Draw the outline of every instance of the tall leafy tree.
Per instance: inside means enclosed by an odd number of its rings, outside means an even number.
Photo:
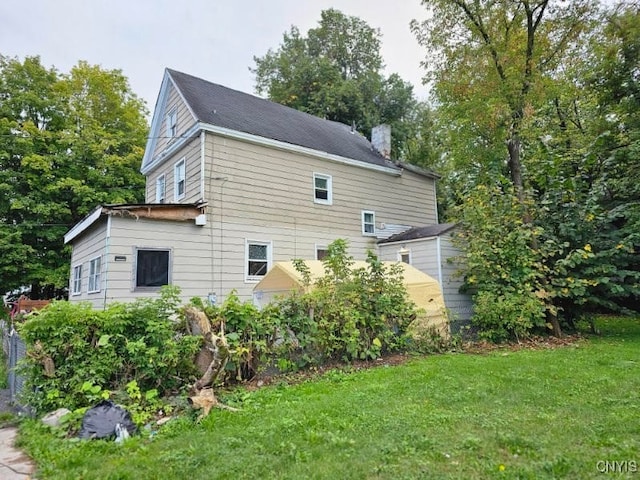
[[[469,255],[467,278],[481,301],[479,324],[511,333],[536,325],[535,314],[523,315],[537,298],[556,334],[560,334],[559,314],[570,324],[575,316],[595,308],[620,309],[638,299],[638,263],[633,253],[637,247],[637,170],[631,167],[637,154],[634,137],[638,106],[634,88],[638,69],[637,2],[623,2],[608,13],[598,1],[509,0],[482,2],[467,0],[438,0],[423,3],[431,11],[427,22],[413,22],[413,29],[432,55],[428,73],[438,108],[435,117],[444,128],[439,128],[443,154],[453,178],[446,179],[458,208],[453,212],[463,223],[463,241]]]
[[[28,57],[21,61],[14,58],[0,57],[0,221],[0,290],[4,292],[21,287],[31,287],[32,297],[51,296],[67,285],[69,254],[63,243],[63,234],[98,204],[142,201],[144,180],[138,171],[147,133],[146,112],[144,105],[131,91],[126,78],[117,70],[104,70],[81,61],[68,75],[43,66],[39,57]]]
[[[562,64],[562,60],[578,45],[582,34],[588,27],[596,5],[595,0],[577,0],[570,2],[547,0],[499,0],[484,2],[472,0],[432,0],[422,2],[428,11],[428,20],[422,22],[412,21],[412,27],[420,43],[431,49],[433,62],[429,66],[429,79],[433,84],[437,100],[454,122],[458,135],[462,134],[468,143],[475,142],[475,150],[485,150],[487,159],[497,159],[501,164],[486,162],[490,176],[501,169],[510,180],[519,199],[523,202],[525,191],[525,173],[523,169],[523,133],[545,94],[549,82]]]
[[[256,91],[279,103],[331,120],[353,125],[368,136],[372,127],[383,122],[392,125],[392,149],[399,155],[404,148],[410,129],[407,125],[413,118],[416,103],[412,86],[395,73],[386,78],[382,74],[383,62],[380,52],[381,33],[360,19],[333,9],[323,10],[318,27],[310,29],[305,36],[294,26],[284,34],[282,43],[276,50],[270,49],[263,57],[254,57],[255,66],[252,70],[256,77]]]

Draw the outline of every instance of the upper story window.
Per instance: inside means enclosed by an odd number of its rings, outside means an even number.
[[[88,293],[100,292],[101,271],[101,257],[99,256],[90,261],[89,269],[88,286]]]
[[[81,294],[82,282],[82,265],[76,265],[73,269],[73,274],[71,294],[73,295],[77,295]]]
[[[318,173],[313,173],[314,189],[314,202],[316,203],[330,205],[332,204],[332,176]]]
[[[245,281],[250,282],[257,282],[266,274],[270,267],[272,262],[272,246],[271,242],[266,242],[246,240],[245,263]]]
[[[375,235],[375,212],[371,211],[362,211],[362,234],[364,235],[371,236]]]
[[[184,198],[186,193],[186,167],[185,158],[175,164],[174,171],[174,196],[175,200],[178,200]]]
[[[165,203],[166,197],[166,179],[164,173],[156,179],[156,203]]]
[[[170,141],[170,139],[177,136],[177,109],[173,108],[167,115],[166,120],[166,124],[167,138],[168,136]]]

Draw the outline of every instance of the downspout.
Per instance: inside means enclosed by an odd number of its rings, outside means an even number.
[[[435,215],[435,224],[439,224],[438,211],[437,191],[437,189],[436,180],[433,180],[434,192]]]
[[[104,285],[103,310],[106,310],[108,293],[108,283],[109,261],[110,240],[111,234],[111,225],[112,219],[111,215],[107,215],[107,223],[105,245],[105,262]]]
[[[437,260],[438,264],[438,281],[440,285],[441,291],[444,298],[443,278],[442,267],[441,244],[441,240],[440,236],[437,236],[436,239]]]
[[[206,134],[204,130],[202,130],[200,136],[200,142],[201,140],[200,149],[200,197],[201,201],[206,202],[205,195],[205,142]]]

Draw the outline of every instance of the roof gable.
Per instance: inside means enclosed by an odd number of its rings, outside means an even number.
[[[379,167],[401,170],[376,151],[365,137],[345,124],[327,120],[251,95],[216,84],[167,68],[154,113],[150,138],[146,148],[142,168],[143,172],[153,161],[153,153],[165,113],[168,85],[174,85],[196,120],[204,128],[210,126],[243,133],[361,162]]]
[[[149,135],[146,145],[141,167],[142,172],[154,162],[154,155],[159,142],[163,137],[163,131],[164,121],[168,112],[168,106],[171,89],[175,90],[191,115],[194,121],[197,121],[197,117],[173,80],[166,69],[165,72],[153,113]]]

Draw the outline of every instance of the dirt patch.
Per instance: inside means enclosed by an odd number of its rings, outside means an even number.
[[[466,342],[461,350],[465,353],[478,354],[484,354],[496,351],[542,350],[547,349],[553,349],[567,347],[576,347],[583,340],[582,336],[577,334],[558,337],[533,337],[519,342],[515,342],[496,344],[485,341]]]
[[[269,385],[286,383],[287,384],[297,384],[311,379],[318,378],[330,371],[338,369],[353,372],[381,366],[392,366],[401,365],[412,359],[421,358],[413,354],[390,354],[374,360],[362,361],[355,361],[351,363],[343,363],[335,362],[321,366],[314,367],[294,373],[282,373],[260,374],[248,381],[241,383],[243,387],[250,391]],[[518,342],[496,344],[485,341],[466,342],[460,347],[452,351],[471,354],[487,354],[498,351],[513,352],[523,350],[540,350],[570,347],[577,347],[584,337],[578,335],[568,335],[560,338],[552,337],[534,337]]]

